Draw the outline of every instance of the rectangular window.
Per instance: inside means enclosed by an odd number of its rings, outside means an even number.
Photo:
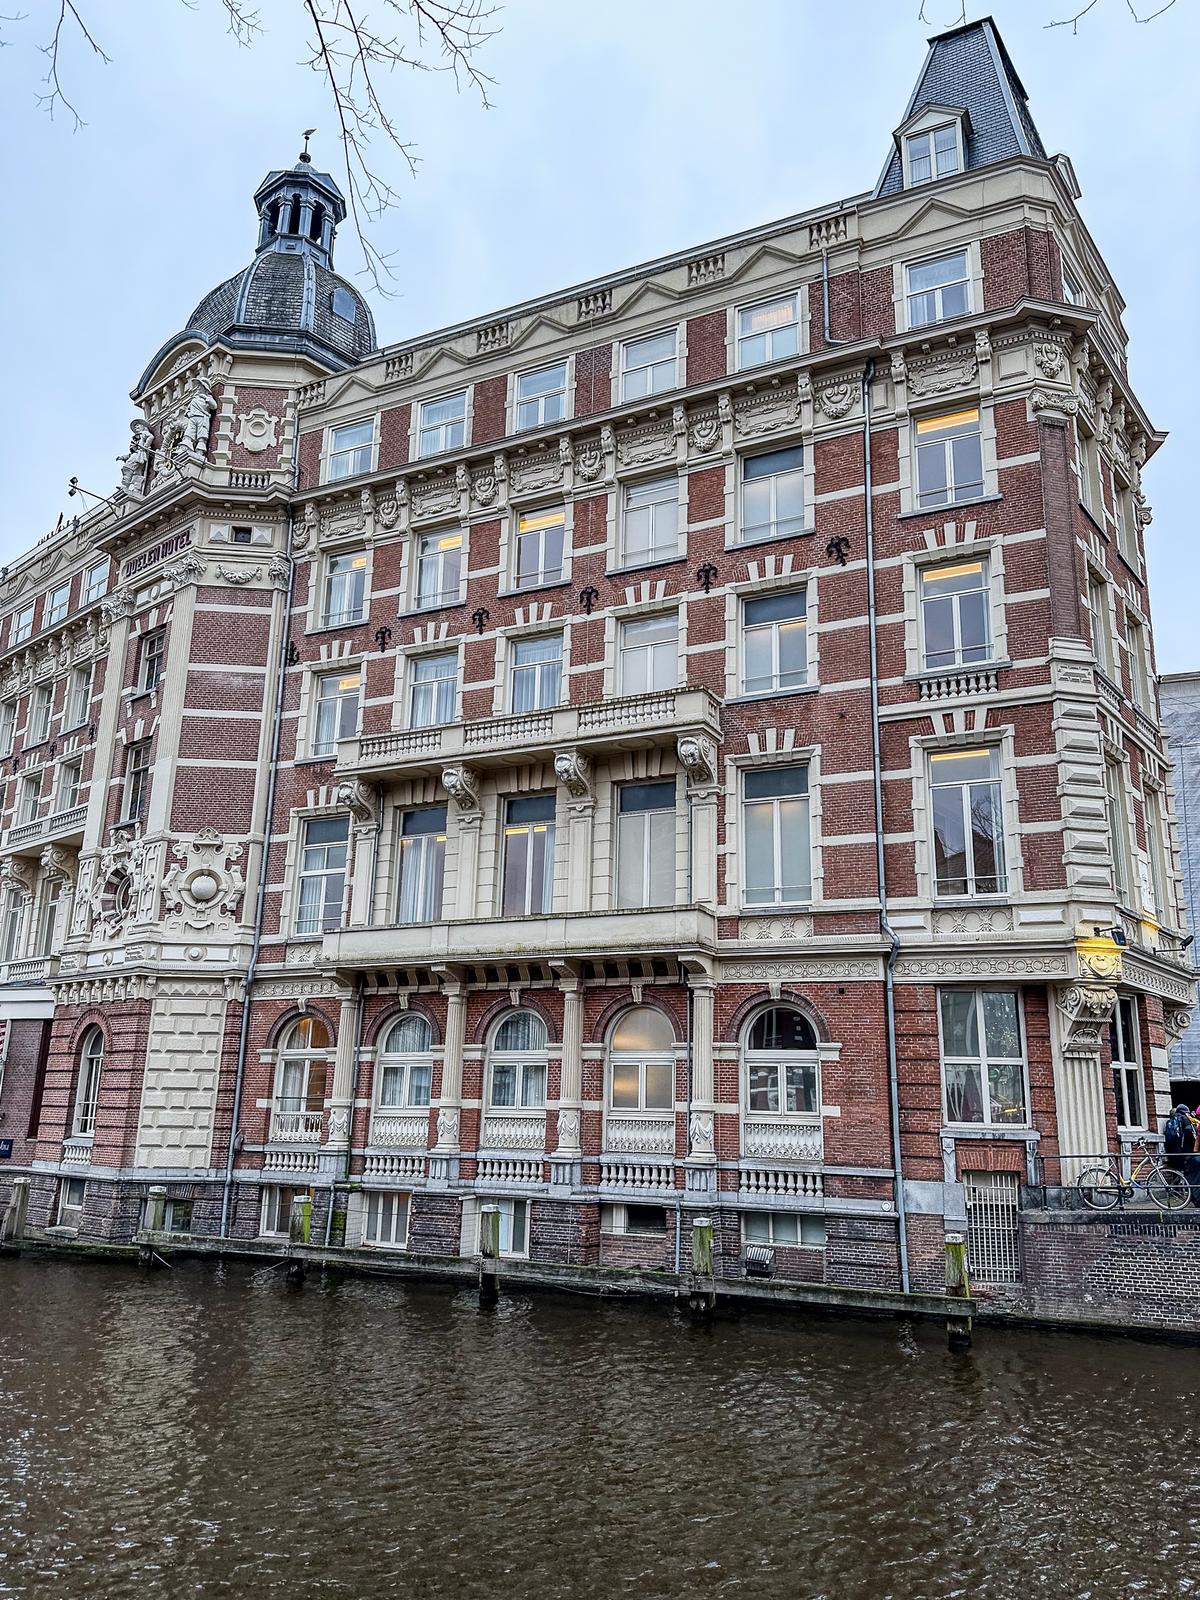
[[[740,538],[743,543],[790,536],[804,532],[805,522],[804,511],[803,449],[799,445],[742,458]]]
[[[147,693],[156,689],[160,682],[163,671],[165,648],[165,629],[158,629],[143,636],[139,646],[138,675],[138,688],[140,692]]]
[[[617,843],[617,908],[644,908],[674,904],[675,898],[675,879],[676,785],[674,779],[660,782],[623,784],[618,791]]]
[[[458,654],[454,651],[444,654],[416,657],[411,661],[409,676],[409,707],[408,724],[412,729],[440,726],[455,720],[457,706]]]
[[[383,1191],[366,1191],[364,1244],[403,1249],[407,1244],[409,1196],[403,1193]]]
[[[1078,485],[1078,493],[1081,504],[1094,516],[1100,514],[1101,496],[1099,473],[1099,453],[1094,437],[1083,429],[1077,420],[1075,426],[1075,467]]]
[[[146,739],[132,744],[128,747],[126,755],[123,799],[121,821],[134,821],[143,817],[150,783],[150,741]]]
[[[982,437],[978,407],[918,420],[916,426],[917,505],[918,510],[978,500],[983,493]]]
[[[182,1234],[191,1234],[193,1226],[193,1201],[168,1198],[165,1203],[164,1212],[164,1228],[167,1233]]]
[[[946,256],[905,267],[909,329],[913,329],[967,314],[971,311],[970,273],[968,252],[963,250]]]
[[[108,587],[109,564],[106,560],[89,567],[84,576],[82,603],[90,603],[106,594]]]
[[[392,1110],[430,1107],[431,1102],[432,1062],[419,1056],[398,1059],[389,1054],[380,1057],[381,1069],[379,1100],[380,1109]]]
[[[374,421],[365,421],[332,428],[330,432],[327,481],[336,481],[372,471]]]
[[[952,989],[940,990],[941,1041],[946,1120],[952,1124],[1022,1125],[1027,1122],[1024,1057],[1018,996],[1015,991]]]
[[[78,760],[63,763],[60,769],[57,790],[57,812],[61,814],[74,810],[80,803],[80,798],[82,779],[82,762]]]
[[[824,1217],[802,1216],[796,1214],[767,1212],[747,1212],[742,1215],[743,1238],[745,1243],[824,1248],[826,1244],[826,1226]]]
[[[563,561],[566,514],[561,508],[518,515],[514,546],[513,585],[520,590],[560,581],[563,575]]]
[[[510,664],[511,708],[514,714],[557,707],[561,700],[563,654],[563,637],[560,633],[531,639],[512,641]]]
[[[1167,877],[1161,797],[1158,791],[1148,788],[1144,792],[1144,808],[1147,849],[1150,861],[1150,874],[1154,914],[1160,922],[1168,922],[1168,908]]]
[[[499,1249],[502,1256],[523,1257],[528,1254],[529,1201],[508,1199],[489,1203],[497,1205],[499,1210]]]
[[[17,701],[7,701],[0,704],[0,755],[8,755],[12,753],[14,740],[17,706]]]
[[[745,601],[743,608],[743,693],[755,695],[790,692],[805,685],[807,678],[806,596],[804,590],[791,593],[767,596]]]
[[[1143,1129],[1146,1125],[1144,1099],[1144,1085],[1141,1066],[1137,1002],[1133,996],[1120,996],[1109,1025],[1111,1068],[1117,1124],[1122,1129]]]
[[[63,620],[69,612],[70,584],[66,583],[55,588],[47,596],[44,620],[47,626],[57,623]]]
[[[908,136],[906,140],[909,180],[911,187],[956,173],[959,169],[957,129],[952,123],[937,128]]]
[[[1006,888],[1000,772],[1000,754],[997,748],[954,752],[934,752],[930,758],[936,889],[937,895],[970,897],[1003,893]]]
[[[633,1204],[606,1204],[601,1209],[601,1232],[606,1234],[657,1237],[664,1235],[667,1230],[667,1215],[665,1207]]]
[[[1113,675],[1112,650],[1112,638],[1107,583],[1089,569],[1086,592],[1093,651],[1096,664],[1105,675],[1111,679]]]
[[[1143,712],[1153,714],[1153,698],[1148,664],[1146,631],[1141,622],[1127,612],[1127,633],[1131,697],[1135,706]]]
[[[549,794],[508,799],[505,812],[501,914],[505,916],[545,915],[552,907],[555,843],[555,796]]]
[[[298,1188],[273,1185],[264,1187],[261,1234],[273,1236],[286,1236],[289,1231],[291,1215],[294,1201],[301,1197],[304,1191]]]
[[[348,855],[349,820],[347,816],[312,818],[304,822],[298,881],[298,894],[295,933],[303,935],[325,932],[340,926]]]
[[[416,558],[415,605],[418,610],[459,603],[463,539],[461,533],[421,535],[417,541]]]
[[[737,310],[737,365],[741,370],[796,356],[800,348],[799,298],[796,293]]]
[[[1119,901],[1125,902],[1129,887],[1128,860],[1128,833],[1125,794],[1124,769],[1118,762],[1105,761],[1105,788],[1106,810],[1109,829],[1115,892]]]
[[[66,704],[66,718],[64,731],[82,726],[88,719],[91,695],[91,669],[87,667],[78,667],[72,670],[69,682]]]
[[[40,744],[49,738],[53,699],[53,691],[51,685],[41,684],[34,689],[31,701],[30,715],[29,738],[31,744]]]
[[[1062,290],[1065,303],[1075,306],[1086,306],[1086,299],[1081,280],[1072,267],[1063,259],[1062,264]]]
[[[618,673],[619,693],[627,695],[639,694],[676,688],[678,684],[679,663],[678,618],[674,611],[643,619],[633,619],[620,624]]]
[[[804,765],[773,767],[746,773],[743,780],[744,900],[748,906],[806,903],[811,897],[811,862],[808,769]]]
[[[322,626],[331,627],[357,623],[363,619],[367,560],[366,553],[338,554],[329,558],[326,566]]]
[[[334,755],[338,740],[354,736],[357,730],[361,673],[355,670],[344,674],[324,674],[316,680],[315,709],[311,747],[311,754],[315,756]]]
[[[403,812],[399,845],[398,922],[403,923],[427,923],[441,918],[446,843],[447,809],[444,805],[436,805]]]
[[[423,458],[463,447],[465,442],[466,420],[466,393],[463,391],[440,399],[421,402],[419,417],[418,455]]]
[[[21,892],[14,888],[7,891],[4,901],[2,926],[0,924],[0,959],[7,963],[17,957],[24,909],[24,898]]]
[[[55,939],[57,930],[58,908],[61,895],[61,879],[54,878],[47,882],[44,890],[38,926],[36,956],[41,957],[49,957],[55,949]]]
[[[13,614],[11,634],[11,643],[15,645],[28,639],[33,632],[34,605],[31,603]]]
[[[624,343],[621,347],[620,382],[620,399],[626,401],[648,397],[677,387],[678,333],[673,329]]]
[[[36,820],[39,812],[41,783],[40,776],[22,778],[19,784],[16,812],[17,826],[26,825]]]
[[[992,1284],[1022,1281],[1018,1174],[1007,1172],[967,1172],[963,1178],[968,1224],[968,1268],[971,1281]]]
[[[78,1227],[81,1223],[86,1191],[86,1181],[79,1178],[62,1178],[59,1184],[59,1200],[57,1214],[57,1224],[61,1226]]]
[[[985,662],[991,657],[989,574],[987,561],[983,558],[951,565],[922,568],[919,576],[923,659],[924,669],[935,670]]]
[[[566,416],[567,362],[562,362],[552,366],[521,374],[517,377],[516,406],[516,428],[521,431],[548,426],[563,420]]]
[[[672,477],[626,485],[623,497],[622,564],[635,565],[673,558],[679,554],[679,519],[678,478]]]

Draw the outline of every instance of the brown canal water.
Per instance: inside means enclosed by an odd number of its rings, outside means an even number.
[[[121,1267],[0,1259],[0,1596],[157,1600],[231,1596],[268,1600],[364,1600],[368,1597],[787,1597],[791,1600],[937,1600],[951,1596],[1155,1597],[1200,1594],[1200,1478],[1194,1460],[1200,1352],[1183,1347],[982,1329],[971,1355],[950,1355],[937,1327],[740,1316],[697,1329],[663,1308],[568,1298],[512,1295],[485,1313],[468,1292],[328,1276],[291,1291],[268,1269],[193,1263],[148,1277]]]

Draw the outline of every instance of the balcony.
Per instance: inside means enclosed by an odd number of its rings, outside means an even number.
[[[293,1145],[319,1145],[321,1141],[323,1120],[323,1112],[304,1110],[282,1110],[277,1107],[273,1111],[270,1132],[270,1142]]]
[[[349,929],[325,935],[321,961],[352,970],[400,966],[424,966],[477,961],[509,961],[532,957],[588,957],[615,959],[659,953],[675,957],[688,950],[716,950],[716,917],[699,907],[634,911],[564,913],[541,917],[475,918],[432,923]]]
[[[624,1113],[610,1111],[606,1119],[604,1143],[606,1153],[643,1155],[674,1156],[676,1127],[674,1112]]]
[[[751,1160],[765,1160],[775,1162],[820,1163],[823,1157],[823,1129],[819,1120],[800,1121],[790,1118],[756,1115],[749,1113],[744,1116],[742,1126],[742,1149],[744,1157]]]
[[[48,956],[36,957],[11,961],[0,965],[0,986],[44,984],[49,974],[52,958]]]
[[[5,849],[41,844],[45,841],[60,841],[65,840],[82,843],[87,806],[82,805],[44,817],[38,817],[9,828],[4,836],[3,845]]]
[[[63,1142],[62,1162],[64,1166],[81,1166],[90,1165],[92,1160],[92,1135],[71,1135]]]
[[[545,1148],[546,1130],[546,1116],[544,1111],[514,1111],[490,1110],[484,1116],[479,1147],[486,1150],[543,1152]]]
[[[540,755],[564,748],[599,751],[641,748],[689,734],[721,739],[719,701],[707,689],[686,687],[646,694],[613,698],[596,703],[443,725],[439,727],[395,731],[342,740],[337,746],[336,769],[339,776],[352,774],[380,777],[439,771],[445,765],[463,762],[473,766],[518,765]]]
[[[429,1130],[429,1114],[427,1110],[404,1111],[384,1111],[376,1111],[372,1118],[370,1130],[370,1144],[383,1150],[426,1150]]]

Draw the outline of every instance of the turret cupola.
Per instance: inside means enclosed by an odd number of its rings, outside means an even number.
[[[334,240],[337,226],[345,219],[346,207],[341,192],[331,176],[315,170],[308,149],[310,130],[305,133],[304,148],[292,169],[272,171],[259,187],[254,196],[260,222],[257,252],[269,251],[309,254],[327,268],[332,267]]]

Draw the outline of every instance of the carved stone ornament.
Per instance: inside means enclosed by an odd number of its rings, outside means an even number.
[[[442,784],[455,803],[459,810],[466,812],[479,810],[479,775],[470,767],[463,765],[445,767],[442,773]]]
[[[678,758],[687,775],[689,783],[696,786],[715,783],[717,774],[717,751],[714,741],[702,735],[689,735],[679,738],[677,746]]]
[[[817,389],[816,402],[820,410],[831,420],[840,420],[849,414],[858,396],[858,385],[848,380],[842,380]]]
[[[1063,372],[1066,365],[1066,359],[1063,351],[1057,344],[1046,342],[1038,342],[1034,348],[1034,359],[1036,367],[1048,380],[1056,380]]]
[[[399,517],[399,504],[394,492],[384,492],[377,501],[375,509],[377,521],[386,529],[390,530],[395,527]]]
[[[575,456],[575,473],[584,482],[594,482],[602,476],[604,468],[604,457],[600,444],[590,440],[579,448]]]
[[[616,443],[618,461],[624,466],[645,465],[674,455],[674,442],[672,434],[656,422],[652,425],[639,427],[618,433]]]
[[[41,852],[40,863],[44,877],[56,878],[68,884],[74,884],[77,875],[78,861],[74,853],[60,846],[48,843]]]
[[[918,369],[909,368],[908,384],[910,396],[915,399],[927,398],[972,385],[977,377],[977,362],[974,355],[967,355],[954,360],[940,362],[934,365]]]
[[[471,481],[471,498],[476,505],[486,508],[495,504],[499,491],[499,483],[495,472],[489,468],[484,468],[473,475]]]
[[[131,424],[131,440],[128,452],[116,458],[121,467],[120,489],[128,498],[140,499],[144,495],[147,471],[153,451],[153,432],[143,419],[137,418]]]
[[[419,518],[435,516],[457,508],[459,501],[459,493],[455,479],[447,476],[427,483],[415,485],[412,490],[411,503],[413,518]]]
[[[216,569],[217,574],[224,582],[236,586],[245,586],[262,576],[262,567],[244,568],[228,568],[219,564]]]
[[[171,847],[172,863],[162,882],[166,926],[175,929],[228,931],[233,925],[244,890],[244,880],[239,865],[245,847],[241,842],[227,840],[212,828],[204,828],[190,838],[175,842]]]
[[[194,555],[188,555],[173,565],[163,568],[160,575],[162,580],[169,584],[175,591],[202,579],[206,570],[203,562]]]
[[[6,890],[14,890],[27,899],[33,896],[34,871],[32,862],[21,857],[11,856],[0,862],[0,885]]]
[[[371,786],[357,779],[345,781],[339,784],[336,797],[337,805],[349,811],[356,822],[361,825],[374,823],[378,815],[378,792]]]
[[[752,438],[793,426],[798,421],[800,405],[798,393],[794,387],[777,389],[772,388],[739,401],[733,411],[734,430],[739,438]]]
[[[1117,1000],[1117,992],[1105,986],[1079,984],[1056,989],[1056,1000],[1062,1033],[1064,1052],[1098,1056]]]
[[[328,1117],[328,1142],[332,1143],[348,1141],[350,1128],[350,1115],[348,1110],[344,1108],[331,1108]]]
[[[575,751],[561,751],[554,756],[555,775],[567,790],[572,799],[583,799],[591,796],[590,764],[585,756]]]
[[[439,1110],[437,1118],[437,1141],[439,1145],[453,1145],[457,1144],[459,1133],[459,1113],[456,1108],[444,1107]]]
[[[698,454],[708,454],[717,448],[721,441],[722,425],[718,414],[710,414],[699,417],[693,422],[690,432],[690,445]]]
[[[1030,395],[1030,403],[1032,410],[1036,413],[1042,410],[1056,411],[1069,415],[1077,415],[1080,409],[1080,402],[1076,395],[1063,391],[1044,391],[1036,388]]]
[[[559,485],[562,477],[562,462],[556,454],[516,459],[510,463],[509,478],[511,489],[516,493],[524,493]]]
[[[259,405],[239,415],[236,442],[249,451],[256,454],[277,446],[277,434],[278,420]]]
[[[104,938],[115,938],[127,921],[148,921],[154,916],[160,881],[161,843],[149,844],[140,837],[122,836],[104,849],[88,864],[89,872],[80,872],[80,888],[76,909],[75,931],[86,934],[95,926]]]
[[[277,556],[272,560],[267,569],[267,576],[273,587],[286,591],[290,582],[290,570],[287,562]]]
[[[580,1113],[573,1109],[560,1109],[557,1118],[557,1138],[559,1147],[575,1147],[579,1144],[581,1122]]]
[[[191,389],[185,408],[182,441],[183,449],[192,461],[202,462],[206,456],[213,414],[218,405],[209,385],[203,377],[198,375],[192,379]]]
[[[1172,1006],[1164,1006],[1163,1011],[1164,1029],[1169,1043],[1177,1043],[1192,1025],[1193,1013],[1188,1007]]]

